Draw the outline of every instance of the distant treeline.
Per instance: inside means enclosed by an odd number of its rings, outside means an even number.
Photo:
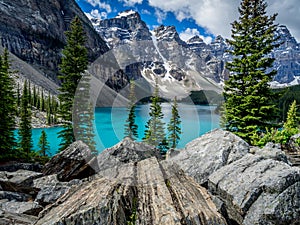
[[[278,99],[274,99],[274,101],[278,106],[278,120],[277,122],[285,121],[287,116],[287,112],[290,106],[295,99],[298,105],[300,105],[300,85],[295,85],[297,86],[285,87],[286,88],[273,89],[274,92],[278,92],[281,93],[281,97]],[[211,90],[202,90],[200,91],[192,91],[189,97],[183,99],[179,101],[182,102],[191,102],[191,100],[193,104],[200,105],[216,105],[221,106],[224,100],[223,95]],[[300,117],[300,113],[298,110],[298,114]]]
[[[279,92],[281,93],[281,97],[279,99],[275,99],[276,104],[278,104],[279,113],[278,117],[280,121],[285,121],[287,117],[287,112],[290,106],[295,99],[297,103],[298,106],[300,103],[300,85],[295,85],[297,86],[285,87],[287,88],[274,89],[274,92]],[[300,115],[299,109],[298,111],[298,115]]]

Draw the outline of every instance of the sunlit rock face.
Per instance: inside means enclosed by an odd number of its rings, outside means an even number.
[[[74,0],[55,0],[51,1],[39,0],[4,0],[0,2],[0,35],[1,45],[20,58],[42,72],[46,76],[57,82],[57,71],[61,56],[61,50],[66,42],[64,33],[69,27],[71,21],[77,14],[82,21],[87,37],[87,41],[86,46],[89,51],[89,58],[92,61],[108,50],[106,44],[93,28],[91,23],[81,10]]]

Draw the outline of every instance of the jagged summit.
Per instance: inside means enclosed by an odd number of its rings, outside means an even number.
[[[177,31],[175,27],[176,26],[168,26],[160,25],[160,26],[155,29],[154,28],[154,33],[158,41],[165,41],[169,42],[176,41],[178,44],[183,45],[185,44],[185,42],[181,40]]]
[[[188,40],[187,41],[188,44],[202,44],[204,42],[202,38],[201,38],[197,35],[193,37]]]
[[[98,32],[99,32],[100,36],[104,38],[110,47],[116,46],[120,44],[125,44],[134,41],[147,40],[151,40],[151,34],[145,22],[141,20],[139,13],[132,10],[128,10],[118,14],[115,18],[107,19],[99,21],[95,27]]]

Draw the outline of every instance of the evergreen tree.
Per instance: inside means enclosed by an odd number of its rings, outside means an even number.
[[[40,90],[38,87],[37,95],[37,99],[36,108],[39,109],[40,109],[41,101],[40,94]]]
[[[59,78],[61,79],[62,83],[59,96],[60,104],[59,115],[63,124],[63,130],[58,135],[62,138],[62,142],[60,145],[60,150],[63,150],[76,140],[73,131],[72,119],[73,103],[76,90],[78,84],[82,76],[82,73],[87,69],[88,61],[87,54],[87,50],[84,45],[85,43],[85,36],[83,28],[80,19],[76,16],[72,21],[70,26],[70,30],[66,32],[67,44],[64,48],[62,52],[63,53],[62,62],[60,65],[60,74]]]
[[[176,148],[177,145],[180,139],[181,129],[180,125],[181,123],[180,116],[178,110],[178,106],[177,101],[175,96],[172,107],[172,113],[170,121],[168,124],[168,133],[169,131],[168,141],[171,148]]]
[[[31,83],[29,79],[27,82],[28,88],[28,92],[29,104],[32,105],[32,100],[31,87]]]
[[[20,105],[21,101],[20,88],[19,81],[17,84],[17,107],[20,107],[21,103]]]
[[[45,110],[45,101],[44,92],[42,88],[41,96],[40,100],[41,98],[40,109],[40,110],[44,112]]]
[[[164,128],[165,123],[162,120],[164,115],[163,115],[161,106],[160,101],[158,83],[156,79],[155,91],[154,89],[153,97],[151,97],[151,102],[149,115],[150,117],[148,121],[147,120],[146,128],[143,140],[147,143],[151,145],[155,146],[159,148],[164,148],[164,147],[166,143],[166,137],[165,133]]]
[[[126,120],[125,127],[125,136],[130,138],[133,140],[139,139],[138,138],[138,127],[136,123],[135,122],[136,115],[135,114],[136,107],[135,102],[136,101],[135,96],[135,83],[132,79],[130,82],[129,105],[128,103],[128,106],[127,110],[128,112],[128,116]]]
[[[88,145],[93,154],[97,154],[95,139],[94,128],[94,108],[90,100],[90,86],[91,74],[85,73],[82,78],[77,88],[76,94],[74,98],[73,122],[74,133],[77,140],[81,140]]]
[[[45,131],[43,130],[42,129],[41,135],[39,140],[38,145],[40,149],[38,152],[41,156],[47,156],[47,152],[48,153],[50,149],[49,142],[47,140],[47,136]]]
[[[37,96],[36,87],[34,84],[33,91],[32,106],[36,107],[37,105]]]
[[[58,103],[55,98],[56,97],[52,96],[51,101],[52,117],[52,123],[55,124],[57,123],[57,117]]]
[[[19,141],[21,151],[26,154],[27,159],[28,158],[32,148],[32,140],[31,113],[29,95],[27,80],[25,80],[23,90],[21,101],[20,124],[19,131],[20,143]]]
[[[16,144],[14,136],[15,123],[16,107],[16,100],[13,86],[14,86],[13,80],[10,75],[8,53],[8,52],[5,48],[4,54],[0,58],[0,119],[0,158],[7,158],[11,157],[14,153],[15,148]]]
[[[286,129],[297,129],[299,126],[299,117],[297,115],[297,104],[295,99],[292,104],[290,106],[287,114],[287,118],[285,123],[284,124],[283,128]]]
[[[266,127],[272,126],[272,122],[276,116],[276,107],[272,100],[275,96],[271,90],[269,84],[276,72],[270,69],[275,59],[267,57],[274,47],[278,46],[277,39],[273,36],[277,26],[274,22],[277,15],[267,16],[266,13],[267,3],[263,0],[243,0],[239,9],[240,15],[239,20],[232,23],[232,39],[227,41],[232,47],[230,51],[234,58],[232,62],[227,63],[226,67],[231,73],[229,79],[225,82],[224,93],[225,100],[223,120],[226,129],[235,133],[247,141],[251,143],[251,138],[255,135],[258,130],[265,130]]]

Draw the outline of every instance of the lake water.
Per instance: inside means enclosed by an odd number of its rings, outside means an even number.
[[[182,133],[180,142],[178,144],[178,148],[183,148],[185,144],[211,130],[219,127],[219,116],[214,113],[215,106],[190,105],[180,104],[178,108],[181,119],[181,125]],[[124,136],[124,124],[127,118],[127,108],[106,108],[96,108],[95,111],[96,142],[98,151],[101,151],[118,143]],[[62,129],[59,127],[52,127],[50,128],[43,128],[33,129],[32,134],[34,150],[38,150],[37,146],[42,130],[45,130],[47,134],[47,138],[50,144],[50,149],[51,155],[54,155],[57,151],[61,140],[57,138],[57,133]],[[136,122],[138,126],[139,141],[143,138],[144,131],[146,123],[149,118],[149,105],[139,105],[136,109]],[[167,124],[171,115],[171,106],[167,103],[162,103],[162,110],[164,114],[164,120]]]

